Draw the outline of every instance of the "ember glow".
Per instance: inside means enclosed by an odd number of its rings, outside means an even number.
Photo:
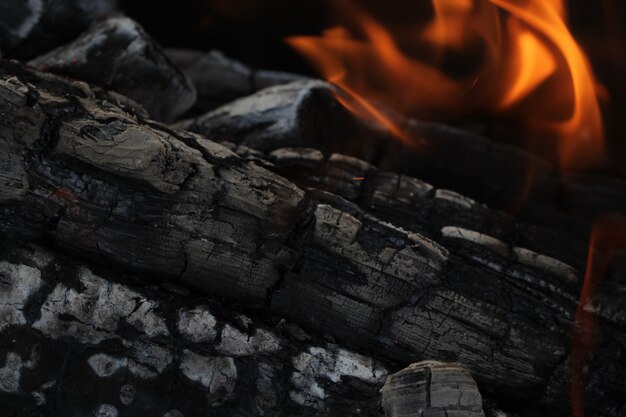
[[[604,215],[594,223],[591,233],[585,277],[576,312],[572,340],[572,350],[570,362],[570,378],[572,413],[573,417],[585,417],[584,409],[585,401],[584,397],[586,381],[597,336],[597,329],[595,312],[597,308],[593,302],[594,293],[598,284],[607,274],[610,262],[618,252],[626,253],[626,217],[622,215]]]
[[[347,24],[329,29],[321,37],[301,36],[288,38],[288,43],[312,63],[323,77],[345,90],[355,103],[346,106],[361,116],[378,122],[404,141],[411,140],[381,107],[392,108],[403,114],[442,120],[447,120],[472,115],[502,118],[524,128],[528,137],[552,142],[562,169],[593,163],[602,157],[604,148],[602,119],[596,89],[596,82],[587,58],[567,28],[564,0],[432,0],[433,18],[426,24],[416,24],[412,32],[385,25],[350,0],[337,0],[333,2],[340,16],[346,16]],[[461,75],[452,75],[445,64],[445,56],[475,50],[480,57],[478,65],[464,65],[472,70]],[[421,59],[410,52],[421,48],[436,52],[427,59]]]

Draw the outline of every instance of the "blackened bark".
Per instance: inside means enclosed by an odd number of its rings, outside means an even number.
[[[143,29],[140,25],[128,18],[115,17],[94,25],[75,40],[28,62],[30,66],[95,84],[107,89],[116,91],[129,97],[142,104],[148,111],[151,117],[157,120],[172,121],[187,111],[196,101],[196,92],[190,80],[167,59],[160,47]]]
[[[0,121],[0,135],[5,143],[0,154],[7,180],[0,183],[2,202],[0,225],[5,245],[20,240],[37,240],[68,253],[169,282],[177,282],[284,316],[312,331],[327,334],[360,352],[370,352],[402,366],[424,358],[460,362],[472,372],[482,390],[495,398],[522,400],[532,408],[539,399],[558,415],[567,405],[567,381],[558,375],[567,362],[573,316],[581,274],[557,255],[548,256],[470,228],[473,215],[484,219],[494,213],[457,194],[432,187],[413,178],[381,173],[365,162],[339,155],[330,156],[321,178],[312,180],[335,193],[298,188],[295,184],[205,138],[142,119],[95,95],[85,84],[81,90],[58,79],[2,61],[0,69],[0,112],[12,115]],[[623,405],[619,391],[623,386],[624,326],[610,308],[602,307],[603,334],[592,372],[604,378],[592,378],[587,391],[598,399],[589,405],[595,415],[615,415]],[[413,226],[422,220],[409,213],[422,205],[447,212],[429,234]],[[378,210],[392,220],[407,214],[407,229],[383,221],[371,214]],[[363,198],[363,187],[373,187],[370,200]],[[306,160],[313,166],[320,157],[313,152]],[[464,223],[447,222],[457,215]],[[274,153],[274,161],[289,159]]]
[[[426,361],[414,364],[407,368],[390,376],[381,391],[383,407],[387,417],[415,416],[434,417],[464,416],[471,417],[484,417],[481,396],[471,375],[467,370],[457,364],[445,363],[433,361]]]
[[[235,100],[196,118],[182,121],[175,125],[179,128],[196,132],[206,136],[226,140],[235,140],[237,144],[264,151],[268,151],[287,146],[317,146],[327,148],[334,146],[358,131],[357,122],[335,98],[336,90],[331,84],[318,80],[305,79],[286,84],[279,85],[261,90],[252,95]]]
[[[379,391],[388,372],[385,365],[373,359],[312,337],[292,323],[272,317],[248,317],[231,304],[192,294],[184,288],[166,283],[161,286],[132,276],[90,267],[38,247],[23,247],[4,252],[0,259],[0,313],[0,404],[5,416],[127,416],[146,415],[160,417],[213,415],[226,416],[382,416]]]
[[[206,52],[182,49],[166,49],[165,52],[168,57],[193,83],[197,91],[198,99],[193,108],[194,114],[201,114],[207,112],[238,98],[252,94],[261,89],[307,78],[299,75],[276,71],[251,69],[242,63],[227,57],[217,50]]]
[[[88,28],[91,23],[98,21],[119,13],[116,0],[29,0],[27,1],[3,1],[0,5],[0,52],[2,56],[21,59],[29,59],[71,40]]]
[[[413,139],[415,146],[410,146],[395,138],[379,126],[359,120],[344,109],[340,102],[351,99],[329,84],[313,81],[298,81],[293,83],[271,87],[217,108],[208,113],[180,123],[179,127],[199,133],[219,141],[228,141],[263,152],[269,152],[285,147],[312,147],[329,155],[337,152],[359,157],[383,171],[393,172],[419,178],[440,188],[451,189],[498,209],[516,214],[519,219],[535,224],[565,230],[584,240],[591,220],[596,216],[607,211],[626,211],[626,181],[599,176],[564,174],[546,161],[511,145],[500,144],[464,130],[437,123],[407,120],[389,111],[389,117]]]

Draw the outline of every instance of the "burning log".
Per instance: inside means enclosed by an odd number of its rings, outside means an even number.
[[[196,118],[180,122],[175,125],[179,128],[199,133],[208,137],[234,141],[236,144],[263,151],[268,151],[287,146],[303,147],[308,146],[327,147],[340,140],[355,134],[356,122],[348,112],[335,98],[335,90],[330,84],[315,80],[300,80],[288,84],[280,85],[264,89],[254,94],[234,101]]]
[[[560,260],[472,230],[450,225],[429,236],[379,220],[363,204],[362,179],[374,176],[375,168],[363,161],[339,155],[329,158],[326,174],[318,181],[346,197],[312,189],[304,189],[200,136],[139,118],[104,100],[96,100],[87,85],[81,91],[63,79],[35,72],[8,62],[0,62],[0,112],[13,114],[11,120],[0,119],[0,135],[6,143],[0,154],[8,180],[0,183],[0,228],[5,246],[36,239],[65,252],[154,279],[183,284],[278,314],[313,331],[326,334],[360,352],[369,352],[402,366],[427,358],[460,362],[472,372],[483,392],[499,399],[528,399],[544,396],[541,401],[559,413],[568,390],[555,372],[568,358],[570,332],[577,299],[571,269]],[[386,173],[372,195],[392,209],[433,195],[436,201],[471,211],[476,207],[469,199],[410,180],[398,183],[400,176]],[[594,380],[587,389],[592,394],[620,386],[623,326],[609,326],[603,342],[613,349],[598,349],[594,372],[601,374],[608,369],[609,378]],[[610,391],[592,408],[598,415],[617,409],[622,398]],[[308,151],[306,159],[315,168],[320,155]],[[274,153],[274,163],[295,158],[285,153]],[[343,186],[351,175],[358,187]]]
[[[95,25],[72,42],[28,62],[31,66],[91,83],[116,91],[129,97],[142,104],[153,118],[165,121],[172,121],[187,111],[196,101],[196,92],[190,80],[183,75],[166,57],[157,43],[134,21],[123,17],[110,19]]]
[[[421,143],[416,147],[408,146],[380,128],[357,120],[339,101],[336,88],[316,81],[300,81],[270,88],[225,105],[202,116],[179,123],[178,127],[259,151],[269,152],[282,148],[311,147],[329,154],[339,152],[358,157],[384,171],[397,172],[422,179],[440,188],[454,190],[498,209],[518,214],[525,222],[574,234],[577,239],[585,241],[589,222],[597,214],[626,206],[626,183],[616,179],[578,175],[562,176],[554,166],[530,153],[506,144],[499,144],[477,135],[442,124],[409,120],[397,122],[408,136]],[[337,109],[320,115],[321,108]],[[323,99],[309,100],[312,95]],[[297,170],[291,170],[292,175],[299,175]]]
[[[554,166],[526,151],[506,144],[500,144],[463,130],[436,123],[408,121],[404,126],[409,135],[420,139],[423,144],[421,148],[411,149],[396,140],[386,140],[377,164],[382,169],[402,172],[422,179],[441,187],[455,190],[496,208],[511,212],[532,223],[577,233],[582,238],[587,234],[589,222],[598,214],[626,208],[626,182],[615,178],[577,174],[561,174]]]
[[[35,1],[3,2],[0,6],[0,54],[22,59],[28,59],[42,53],[71,40],[89,27],[91,23],[111,16],[117,13],[117,0],[93,0],[89,1],[75,0],[37,0]]]
[[[444,227],[452,226],[474,231],[507,242],[504,246],[517,246],[527,248],[534,252],[558,258],[577,269],[583,269],[587,246],[583,239],[578,239],[575,234],[565,233],[559,228],[517,222],[513,216],[490,208],[460,194],[444,189],[437,189],[432,185],[412,176],[382,171],[362,160],[338,154],[325,155],[319,150],[308,148],[281,148],[266,154],[258,152],[251,154],[248,148],[233,146],[233,150],[243,157],[265,164],[271,170],[293,181],[302,188],[313,187],[335,194],[358,204],[362,208],[384,220],[409,230],[414,230],[433,239],[438,239]]]
[[[220,52],[215,50],[207,52],[179,49],[166,49],[165,52],[168,57],[193,83],[198,94],[198,99],[194,106],[194,112],[201,113],[207,112],[238,98],[252,94],[261,89],[302,79],[306,77],[283,72],[264,70],[254,70],[235,60],[228,58]]]

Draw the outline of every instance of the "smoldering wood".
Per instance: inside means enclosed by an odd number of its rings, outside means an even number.
[[[441,187],[455,190],[487,204],[516,214],[519,219],[533,223],[576,232],[580,238],[585,236],[589,224],[597,215],[626,207],[626,201],[623,197],[626,190],[626,181],[599,175],[594,176],[571,173],[561,173],[556,167],[526,151],[509,145],[496,143],[483,137],[438,123],[413,121],[409,120],[404,126],[408,133],[423,140],[422,147],[413,148],[407,147],[397,141],[386,140],[377,165],[384,170],[398,171],[420,178]]]
[[[305,79],[264,89],[253,94],[233,101],[203,115],[177,123],[176,127],[223,140],[230,140],[237,144],[263,151],[268,151],[287,146],[305,147],[309,146],[328,147],[357,132],[357,122],[341,104],[335,99],[336,89],[331,85],[322,81]]]
[[[388,115],[416,141],[416,146],[408,146],[390,135],[378,126],[358,120],[348,111],[330,112],[331,121],[318,117],[318,109],[344,108],[337,99],[350,100],[333,86],[299,82],[269,88],[225,105],[197,118],[181,122],[178,126],[220,140],[266,152],[285,147],[312,147],[329,154],[336,152],[354,155],[383,170],[419,178],[441,188],[454,190],[496,208],[514,213],[523,221],[575,233],[578,239],[586,239],[589,222],[600,213],[626,207],[626,181],[596,176],[572,175],[562,176],[556,168],[544,160],[513,146],[496,143],[478,135],[439,123],[406,120],[390,111]],[[310,97],[312,90],[321,101],[300,100],[299,97]]]
[[[339,154],[326,155],[318,150],[310,148],[281,148],[266,154],[256,152],[253,159],[257,161],[265,159],[272,163],[266,167],[293,181],[301,187],[313,187],[333,193],[353,202],[384,220],[409,230],[414,230],[433,239],[440,238],[443,228],[451,226],[469,230],[507,242],[506,246],[513,244],[541,254],[557,258],[579,271],[584,267],[587,250],[587,242],[559,229],[526,223],[521,224],[511,215],[490,208],[458,193],[444,189],[437,189],[431,184],[411,176],[382,171],[360,159]],[[242,157],[250,158],[250,151],[234,146],[233,150]]]
[[[196,101],[196,91],[190,80],[166,58],[161,48],[143,29],[139,24],[126,17],[115,17],[96,24],[71,42],[29,61],[30,66],[95,84],[110,90],[116,91],[129,97],[142,104],[148,111],[152,118],[164,121],[172,121],[187,111]]]
[[[169,48],[164,51],[168,57],[192,82],[196,89],[198,97],[193,109],[194,113],[199,114],[207,112],[238,98],[252,94],[261,89],[306,78],[299,75],[277,71],[252,69],[240,62],[227,57],[219,51],[213,50],[207,52],[183,49]]]
[[[581,286],[575,270],[584,271],[588,249],[586,241],[578,239],[564,231],[526,223],[518,224],[512,216],[494,210],[468,198],[448,190],[436,189],[431,185],[413,177],[377,171],[369,165],[367,177],[353,177],[355,168],[367,166],[366,162],[336,155],[326,158],[319,150],[287,148],[271,152],[266,158],[273,162],[270,168],[302,185],[315,186],[350,198],[368,211],[392,223],[423,234],[444,243],[448,249],[457,243],[473,246],[460,251],[468,255],[467,261],[498,271],[505,271],[510,264],[503,259],[514,258],[516,262],[556,275],[576,291]],[[626,310],[622,304],[609,301],[618,294],[624,294],[626,265],[619,256],[610,269],[611,273],[596,284],[594,300],[587,308],[602,317],[591,332],[602,335],[605,348],[614,344],[623,345],[623,338],[614,334],[616,328],[624,328],[626,324]],[[565,360],[555,371],[548,386],[548,397],[553,395],[557,386],[565,387],[569,384],[570,363]],[[594,372],[594,383],[618,378],[614,367],[608,366]],[[593,395],[594,401],[604,401],[613,389],[611,383]],[[336,171],[338,167],[333,161],[343,160],[344,175],[333,175],[334,181],[329,181],[325,170]],[[619,415],[622,406],[617,406],[606,415]],[[248,150],[231,147],[244,157],[250,154]],[[488,250],[492,255],[475,253],[478,246]],[[562,396],[558,408],[565,409],[569,406]],[[594,368],[602,359],[595,357],[589,367]],[[507,271],[518,278],[521,272]],[[623,359],[624,352],[620,347],[618,356]],[[265,157],[255,153],[255,159]],[[620,384],[619,390],[626,388]]]
[[[72,40],[89,27],[91,23],[107,18],[119,13],[116,0],[34,0],[29,1],[3,1],[0,5],[0,56],[23,59],[29,59]]]
[[[568,386],[560,374],[567,361],[580,272],[558,259],[516,245],[514,240],[502,240],[451,223],[429,238],[425,234],[381,221],[361,202],[361,191],[347,184],[337,189],[347,197],[313,189],[306,190],[205,138],[133,116],[107,101],[93,99],[89,89],[78,91],[64,81],[2,61],[0,112],[13,115],[0,121],[0,131],[5,144],[2,155],[10,180],[1,182],[3,199],[0,220],[4,244],[35,239],[63,251],[145,276],[186,285],[282,315],[313,332],[324,333],[362,353],[368,352],[404,365],[427,358],[460,362],[471,371],[485,395],[501,401],[520,399],[531,408],[539,401],[557,414],[567,408]],[[599,306],[603,332],[591,372],[588,396],[600,399],[589,404],[592,415],[610,415],[621,408],[624,328],[612,315],[610,306]],[[419,207],[421,194],[471,212],[476,205],[463,196],[425,185],[413,178],[399,184],[399,175],[380,174],[368,163],[337,154],[332,160],[328,184],[346,183],[350,175],[367,175],[370,181],[380,180],[377,199],[394,201],[388,207]],[[305,157],[314,167],[320,156],[314,154]],[[276,154],[269,167],[282,158]]]

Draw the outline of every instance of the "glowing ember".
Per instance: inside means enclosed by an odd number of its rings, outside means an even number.
[[[585,278],[581,292],[575,318],[575,323],[572,336],[572,350],[570,362],[571,382],[572,416],[577,417],[584,417],[584,395],[587,375],[597,335],[595,314],[596,308],[593,304],[593,298],[597,284],[605,277],[610,262],[617,252],[626,252],[626,217],[618,215],[607,215],[598,219],[593,226],[590,241]]]
[[[468,115],[499,115],[524,127],[530,137],[552,140],[563,168],[594,162],[601,158],[604,150],[602,121],[596,91],[596,83],[587,59],[566,26],[564,0],[432,0],[433,20],[426,25],[416,25],[413,33],[385,26],[349,0],[336,0],[334,4],[337,10],[352,22],[352,31],[342,27],[331,28],[320,37],[301,36],[289,38],[288,43],[312,62],[322,75],[345,90],[355,103],[343,103],[358,115],[378,122],[404,141],[411,140],[377,103],[381,103],[405,114],[440,119],[456,118]],[[453,76],[446,70],[443,57],[448,53],[462,54],[468,51],[479,51],[480,63],[468,74]],[[423,50],[425,45],[437,52],[434,59],[420,59],[405,51]]]

